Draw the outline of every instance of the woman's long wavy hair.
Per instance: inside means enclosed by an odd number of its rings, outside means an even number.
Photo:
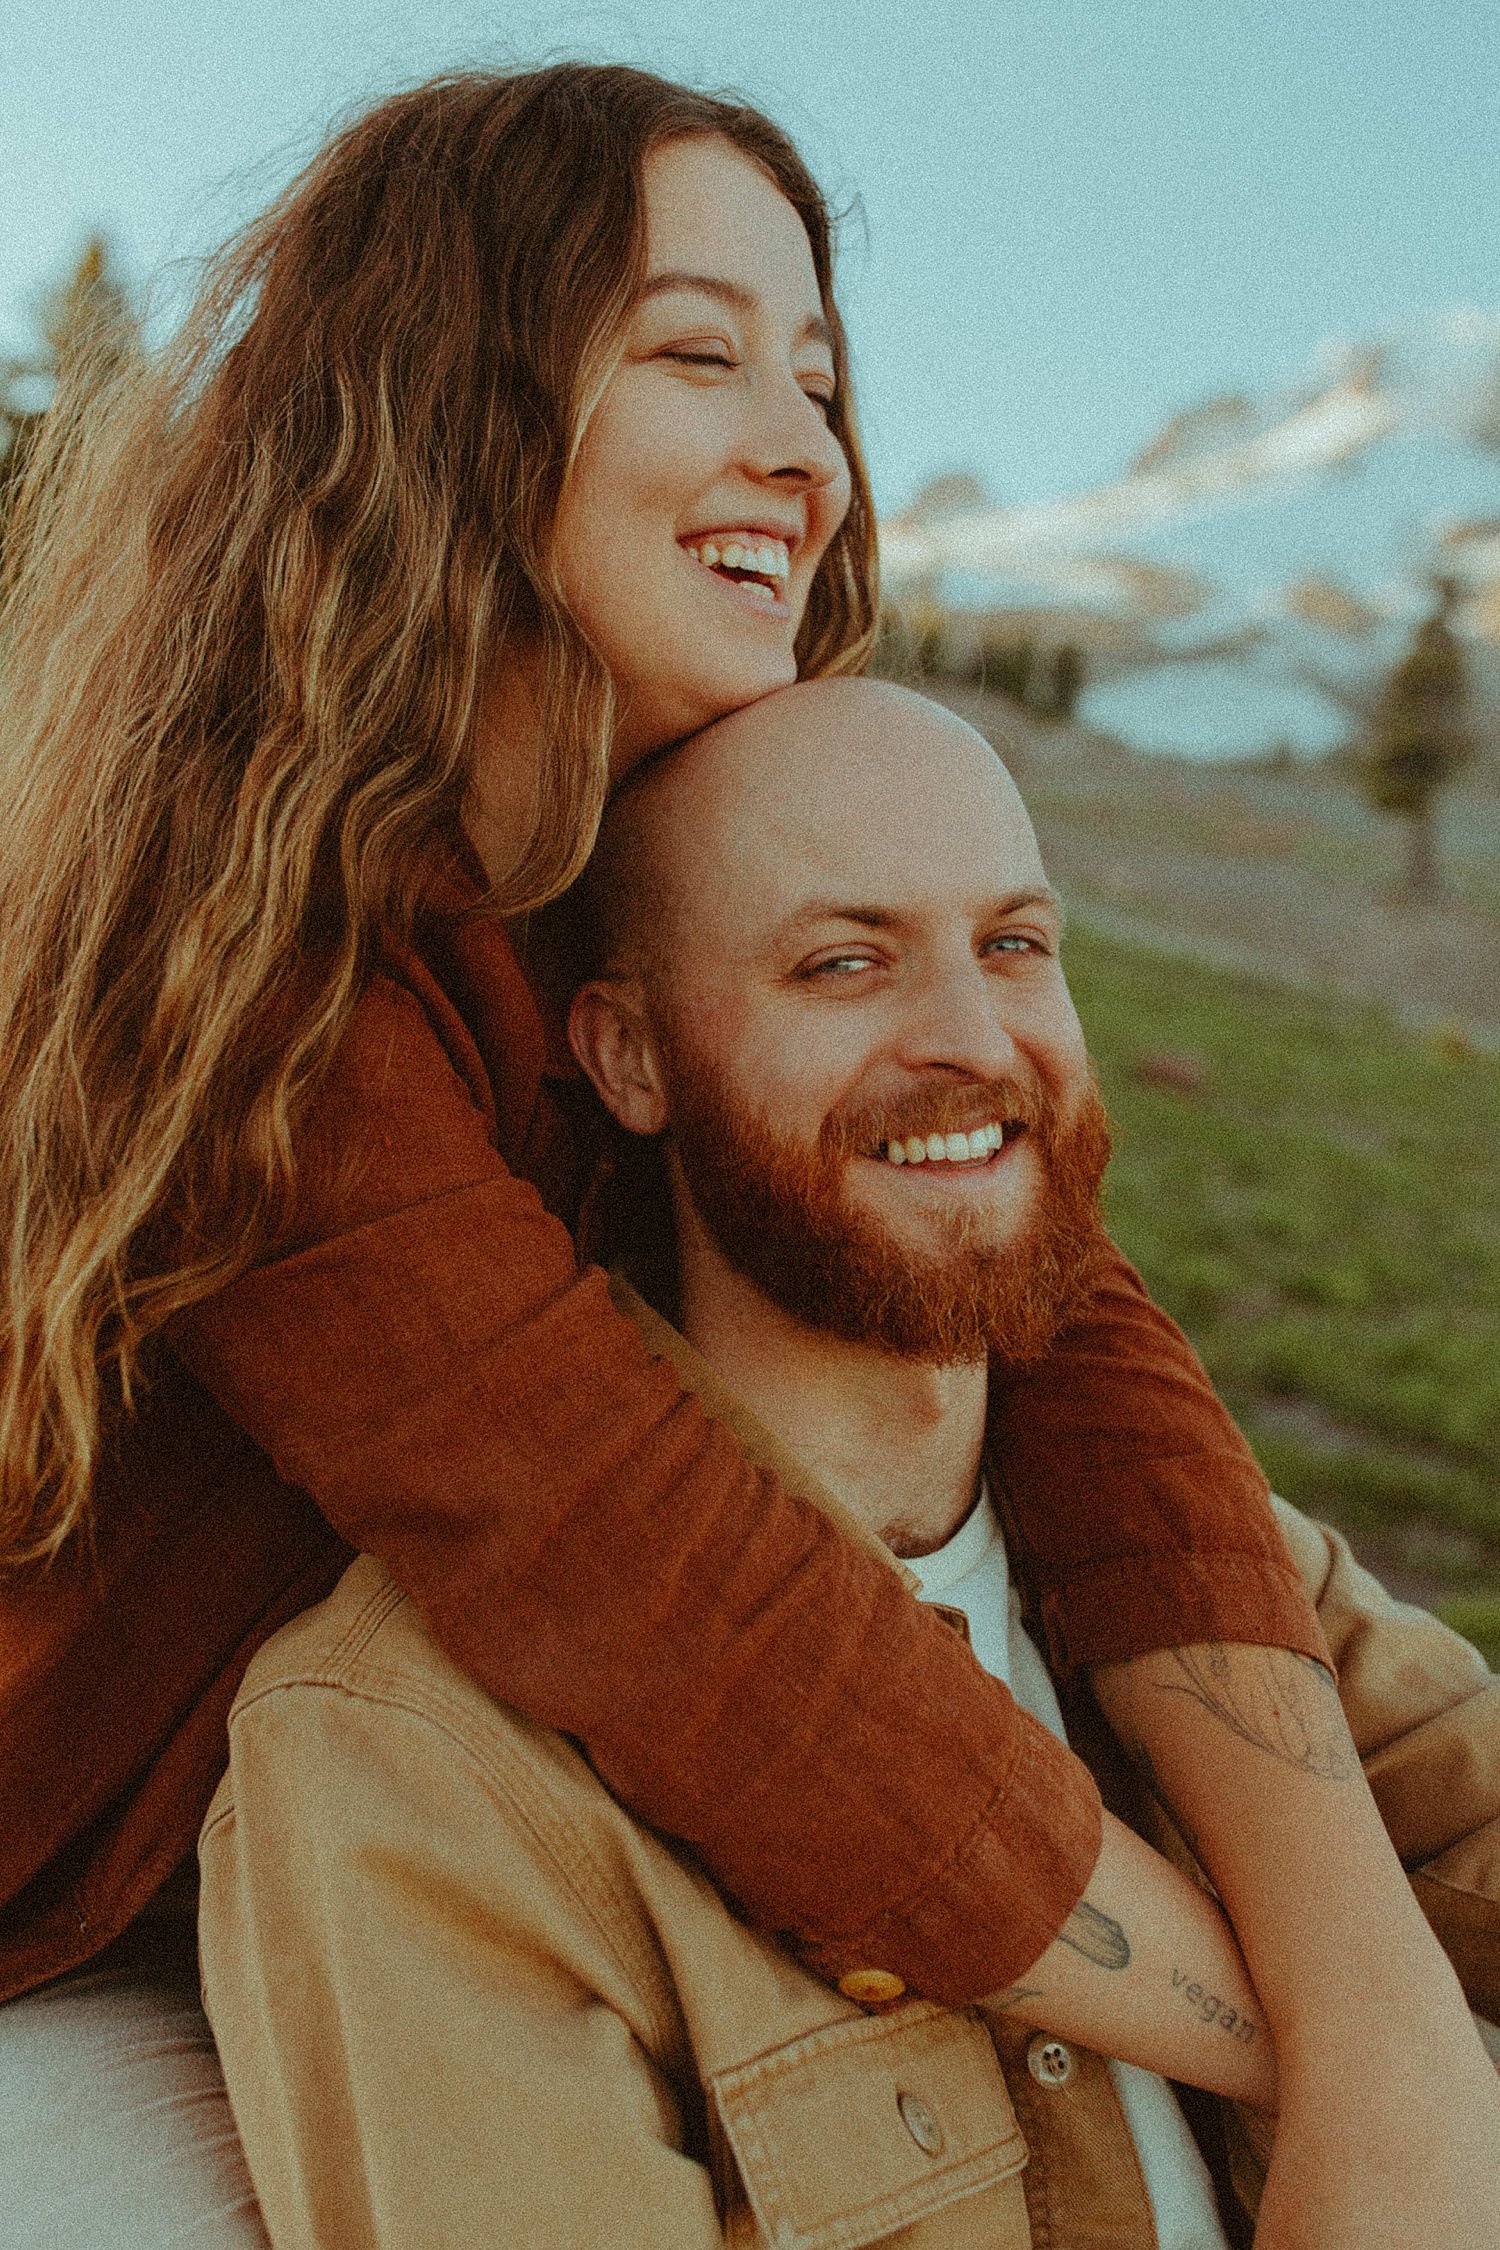
[[[390,99],[337,136],[269,212],[215,260],[194,310],[166,351],[58,399],[24,476],[7,538],[0,728],[0,1069],[7,1280],[0,1413],[0,1563],[39,1562],[89,1527],[100,1450],[148,1372],[142,1351],[167,1319],[267,1254],[291,1219],[295,1122],[347,1022],[382,930],[410,930],[433,865],[456,837],[487,680],[507,644],[537,652],[543,721],[535,815],[490,903],[500,913],[535,907],[567,886],[588,856],[604,799],[612,704],[610,681],[562,601],[551,549],[560,496],[643,274],[641,167],[650,150],[682,136],[720,134],[759,163],[797,210],[809,239],[841,377],[832,423],[852,462],[854,503],[814,582],[797,652],[805,675],[859,669],[874,628],[873,519],[849,409],[826,204],[787,137],[755,111],[624,68],[566,64],[524,74],[451,76]]]

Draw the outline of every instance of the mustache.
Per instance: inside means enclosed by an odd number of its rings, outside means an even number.
[[[967,1132],[995,1121],[1035,1129],[1051,1123],[1052,1106],[1036,1085],[1014,1078],[998,1078],[911,1089],[884,1099],[851,1103],[830,1113],[819,1132],[819,1150],[824,1157],[837,1160],[874,1153],[886,1142],[919,1135]]]

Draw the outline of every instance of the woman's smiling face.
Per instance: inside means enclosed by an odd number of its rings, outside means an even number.
[[[556,549],[563,587],[574,615],[609,668],[620,696],[620,723],[610,761],[616,778],[641,757],[796,678],[795,643],[815,570],[850,505],[848,462],[826,419],[835,381],[834,360],[808,240],[798,214],[759,166],[721,138],[704,136],[670,142],[647,158],[642,181],[648,252],[645,284],[628,320],[621,360],[586,430],[559,513]]]

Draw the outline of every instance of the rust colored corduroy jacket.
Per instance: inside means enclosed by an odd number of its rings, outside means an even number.
[[[251,1654],[288,1618],[329,1591],[355,1548],[381,1559],[451,1658],[493,1695],[580,1741],[619,1795],[650,1823],[686,1841],[743,1912],[831,1979],[876,1964],[928,1998],[959,2005],[1006,1985],[1048,1944],[1085,1885],[1098,1849],[1099,1797],[1086,1768],[1025,1713],[897,1578],[747,1458],[610,1302],[602,1274],[579,1272],[565,1226],[576,1183],[542,1018],[506,936],[492,921],[453,911],[380,961],[304,1126],[296,1234],[278,1254],[178,1321],[141,1414],[122,1434],[100,1490],[98,1554],[0,1585],[0,1998],[88,1959],[139,1915],[191,1848],[226,1757],[225,1716]],[[1121,1260],[1045,1362],[997,1387],[995,1442],[1054,1666],[1061,1671],[1182,1641],[1221,1639],[1324,1649],[1274,1523],[1263,1480],[1185,1341]]]

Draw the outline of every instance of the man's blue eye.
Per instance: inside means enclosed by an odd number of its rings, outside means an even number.
[[[836,956],[811,964],[800,973],[806,978],[834,974],[843,975],[852,971],[867,969],[873,965],[866,956]]]

